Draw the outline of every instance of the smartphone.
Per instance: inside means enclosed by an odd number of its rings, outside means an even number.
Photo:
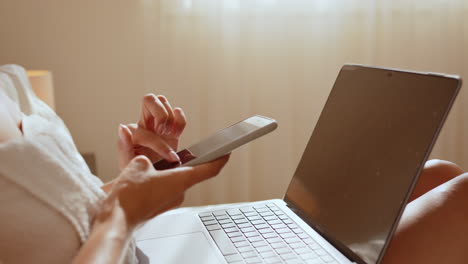
[[[187,148],[182,150],[177,153],[181,162],[169,162],[166,160],[161,160],[153,164],[157,170],[161,170],[173,168],[180,166],[193,166],[212,161],[229,153],[235,149],[253,140],[271,132],[277,128],[277,122],[273,119],[257,115],[248,118],[215,133],[209,137]]]

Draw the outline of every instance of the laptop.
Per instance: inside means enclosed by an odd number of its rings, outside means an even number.
[[[141,263],[315,263],[335,264],[340,263],[380,263],[415,184],[461,86],[461,79],[455,76],[432,73],[422,73],[349,64],[342,67],[283,199],[277,199],[240,204],[221,205],[181,210],[176,214],[166,213],[150,221],[137,231],[135,236]]]

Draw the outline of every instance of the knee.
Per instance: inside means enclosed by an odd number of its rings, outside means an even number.
[[[455,163],[443,160],[435,159],[427,161],[424,167],[423,174],[425,174],[430,177],[437,177],[442,178],[451,179],[455,177],[464,173],[462,169],[457,165]]]

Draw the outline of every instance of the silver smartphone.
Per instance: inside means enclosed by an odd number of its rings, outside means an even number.
[[[277,128],[277,122],[273,119],[257,115],[248,118],[215,133],[209,137],[189,147],[182,150],[177,153],[181,162],[169,162],[166,160],[161,160],[153,164],[156,169],[161,170],[173,168],[180,166],[193,166],[212,161],[255,139],[267,134],[271,132]]]

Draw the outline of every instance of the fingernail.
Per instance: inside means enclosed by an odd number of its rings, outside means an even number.
[[[171,151],[169,155],[170,155],[171,159],[171,160],[175,162],[175,161],[179,161],[180,162],[179,156],[178,156],[176,152],[172,151]]]

